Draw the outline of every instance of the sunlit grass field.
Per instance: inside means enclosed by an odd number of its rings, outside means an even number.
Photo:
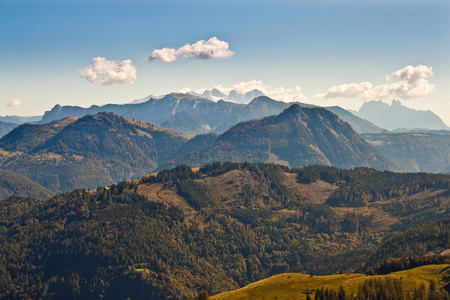
[[[309,295],[313,298],[315,290],[322,287],[338,291],[342,285],[347,294],[356,293],[358,286],[366,280],[370,278],[383,278],[387,276],[399,279],[403,282],[403,289],[405,293],[411,292],[423,283],[428,288],[430,282],[434,280],[439,288],[444,285],[444,279],[446,275],[446,270],[450,265],[428,265],[409,270],[391,273],[387,275],[369,276],[362,274],[347,274],[323,276],[313,276],[304,274],[290,273],[280,274],[251,284],[238,290],[223,293],[210,297],[214,300],[238,300],[242,299],[265,300],[271,300],[306,299],[308,289],[313,293]]]

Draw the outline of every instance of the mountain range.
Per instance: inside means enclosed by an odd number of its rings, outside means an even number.
[[[126,104],[122,105],[114,104],[110,104],[103,106],[92,106],[88,108],[83,108],[75,106],[55,106],[52,110],[45,112],[40,123],[45,123],[71,116],[76,116],[80,117],[90,114],[96,114],[100,112],[109,112],[132,119],[139,120],[179,131],[188,134],[195,134],[206,133],[220,125],[233,115],[242,105],[223,101],[214,102],[205,98],[187,94],[173,93],[159,99],[149,99],[148,101],[136,104]]]
[[[42,124],[22,124],[0,140],[0,148],[5,151],[0,158],[0,167],[23,175],[55,192],[71,190],[78,187],[93,188],[139,177],[152,172],[182,164],[197,166],[217,161],[275,162],[293,167],[314,164],[331,165],[343,168],[367,166],[382,170],[441,172],[449,172],[449,144],[447,132],[391,134],[339,107],[318,108],[302,104],[292,104],[276,101],[265,96],[256,97],[247,106],[223,101],[215,102],[187,94],[172,94],[160,99],[154,99],[138,104],[105,106],[113,110],[136,117],[130,119],[108,113],[93,115],[86,114],[105,109],[97,106],[86,109],[77,107],[57,106],[45,115],[47,120],[73,114],[87,115],[81,117],[71,117]],[[202,125],[208,133],[194,137],[139,120],[144,118],[154,119],[170,128],[184,128],[185,132],[197,132]],[[354,128],[371,133],[362,135],[370,144],[366,142],[355,132]],[[204,125],[208,123],[216,129],[212,130]]]
[[[155,124],[188,134],[199,134],[211,132],[222,133],[239,122],[278,114],[293,104],[297,104],[304,107],[311,107],[315,106],[303,103],[289,103],[274,100],[265,96],[256,97],[248,104],[239,104],[220,100],[215,102],[199,96],[188,94],[173,93],[160,98],[152,98],[144,102],[133,104],[110,104],[102,106],[92,106],[88,108],[73,106],[63,106],[57,105],[45,113],[40,123],[46,123],[71,116],[81,116],[103,112],[109,112],[125,117]],[[366,121],[339,107],[329,107],[329,109],[351,125],[359,133],[366,133],[381,132],[382,129]]]
[[[10,124],[1,124],[4,122],[16,124],[29,123],[46,123],[72,116],[82,116],[104,112],[111,112],[118,115],[151,123],[182,132],[188,134],[199,134],[211,132],[222,133],[239,122],[278,114],[292,104],[297,104],[304,107],[315,107],[313,105],[297,102],[288,103],[267,98],[260,90],[254,90],[241,95],[234,90],[226,94],[217,89],[211,89],[199,94],[191,91],[186,94],[174,93],[163,96],[150,96],[136,100],[128,104],[110,104],[102,106],[94,105],[88,108],[84,108],[76,106],[63,106],[57,105],[42,116],[25,117],[13,116],[0,117],[0,136],[7,134],[14,126]],[[388,130],[400,132],[431,130],[448,130],[448,128],[438,116],[430,111],[419,111],[405,107],[398,101],[394,100],[391,105],[378,101],[365,102],[359,111],[346,110],[336,106],[326,108],[336,114],[351,125],[357,133],[379,133]]]
[[[30,123],[32,123],[40,121],[42,118],[42,116],[0,116],[0,122],[5,122],[17,124]]]
[[[358,112],[353,112],[359,117],[369,121],[374,124],[388,130],[405,129],[420,129],[424,128],[434,130],[449,130],[448,126],[435,114],[431,111],[415,110],[402,105],[400,101],[396,100],[393,100],[391,105],[385,103],[381,101],[375,101],[365,102]]]
[[[318,164],[323,165],[331,165],[343,168],[349,168],[357,166],[368,166],[383,170],[394,170],[398,168],[361,138],[348,124],[329,111],[323,108],[303,108],[295,103],[278,115],[256,120],[239,123],[218,137],[214,144],[204,149],[188,153],[162,165],[157,169],[169,168],[181,164],[185,164],[195,167],[216,161],[227,161],[270,162],[295,167]],[[261,100],[261,97],[254,100]]]
[[[0,140],[0,147],[7,154],[0,161],[1,168],[19,173],[56,192],[67,191],[80,187],[93,188],[139,177],[154,171],[180,164],[198,166],[208,162],[221,161],[273,162],[293,166],[301,166],[313,164],[332,165],[344,168],[359,166],[368,166],[382,170],[397,170],[397,167],[366,142],[345,122],[329,111],[323,108],[303,108],[298,105],[292,105],[278,115],[258,120],[241,122],[221,135],[210,133],[194,137],[152,124],[115,115],[111,113],[102,113],[80,117],[70,117],[44,124],[24,124],[16,128]],[[259,97],[254,100],[256,107],[266,107],[270,104],[279,104],[266,97]],[[248,106],[249,116],[254,117],[252,106]]]

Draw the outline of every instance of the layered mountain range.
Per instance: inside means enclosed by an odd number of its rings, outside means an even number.
[[[27,123],[31,123],[40,121],[42,118],[42,116],[16,116],[12,115],[14,116],[0,116],[0,122],[4,122],[18,124]]]
[[[0,140],[0,167],[21,174],[54,191],[69,191],[76,187],[94,188],[137,177],[159,170],[182,164],[197,166],[216,161],[272,162],[295,167],[314,164],[329,165],[345,168],[367,166],[382,170],[441,172],[450,172],[450,161],[448,131],[418,133],[391,134],[339,107],[318,108],[307,104],[295,104],[276,101],[265,96],[257,97],[246,105],[222,101],[215,102],[198,96],[186,94],[171,94],[159,99],[151,99],[138,104],[95,106],[88,108],[65,106],[56,106],[44,115],[42,122],[56,120],[49,123],[21,125]],[[366,143],[357,133],[366,132],[363,136],[370,144]],[[107,113],[95,113],[107,110],[117,114]],[[185,133],[199,134],[194,137]],[[153,124],[141,120],[150,120]],[[174,128],[184,133],[172,130]]]
[[[171,94],[159,99],[152,98],[136,104],[81,107],[57,106],[47,113],[41,124],[22,124],[0,138],[0,299],[193,299],[202,289],[213,294],[240,288],[253,282],[286,272],[306,272],[305,280],[323,281],[315,275],[409,268],[413,264],[443,263],[440,257],[430,259],[430,253],[449,253],[450,176],[443,174],[390,172],[406,171],[448,172],[450,160],[450,133],[446,130],[399,133],[390,133],[338,107],[320,108],[300,103],[290,104],[259,96],[246,105],[221,100],[216,102],[195,95]],[[422,268],[419,280],[439,278],[441,286],[448,283],[448,267],[441,267],[439,277]],[[209,97],[220,97],[219,91],[211,90]],[[309,296],[309,289],[300,295],[297,288],[297,297]],[[403,257],[389,263],[391,257]],[[340,275],[348,279],[355,275]]]
[[[222,161],[274,162],[294,167],[313,164],[332,165],[344,168],[359,166],[367,166],[382,170],[400,170],[396,166],[361,138],[348,124],[326,109],[320,108],[303,108],[298,105],[292,105],[279,115],[257,120],[242,122],[220,135],[211,133],[194,137],[148,123],[126,118],[109,113],[102,113],[80,117],[71,117],[45,124],[23,124],[0,139],[0,148],[5,151],[5,157],[0,160],[0,166],[5,169],[17,172],[54,191],[68,191],[78,187],[93,188],[120,181],[139,177],[157,170],[179,164],[198,166],[207,162]],[[274,104],[273,100],[261,96],[253,101]]]
[[[197,167],[206,163],[211,163],[215,161],[232,161],[271,162],[296,167],[315,164],[324,165],[331,165],[343,168],[349,168],[357,166],[368,166],[383,170],[394,170],[398,168],[361,138],[348,124],[329,111],[323,108],[303,108],[298,105],[292,105],[277,116],[272,116],[262,119],[239,123],[218,137],[214,144],[204,149],[188,153],[160,166],[159,169],[171,167],[181,164],[185,164]]]
[[[293,104],[297,104],[303,107],[313,107],[313,105],[302,103],[288,103],[274,100],[265,96],[256,97],[248,104],[241,104],[220,100],[215,102],[199,96],[188,94],[173,93],[160,98],[152,98],[145,102],[134,104],[110,104],[102,106],[92,106],[88,108],[73,106],[63,106],[57,105],[51,110],[46,112],[42,118],[41,123],[45,123],[71,116],[82,116],[104,112],[109,112],[129,118],[144,121],[189,134],[198,134],[211,132],[222,133],[239,122],[278,114]],[[381,132],[382,129],[366,121],[339,107],[328,108],[351,125],[359,133],[366,133]]]
[[[198,134],[211,132],[222,133],[239,122],[278,114],[292,104],[297,104],[303,107],[315,107],[313,105],[297,102],[288,103],[267,98],[260,90],[255,90],[242,94],[233,90],[226,94],[217,89],[211,89],[199,94],[191,91],[186,94],[174,93],[163,96],[150,96],[136,100],[128,104],[110,104],[102,106],[94,105],[88,108],[84,108],[76,106],[63,106],[57,105],[42,116],[25,117],[13,116],[0,117],[0,137],[10,131],[14,126],[10,124],[2,124],[1,122],[17,124],[28,123],[46,123],[71,116],[82,116],[104,112],[111,112],[118,115],[151,123],[176,130],[188,134]],[[326,107],[352,126],[357,133],[381,133],[387,129],[401,132],[431,130],[448,130],[448,128],[438,116],[430,111],[419,111],[405,107],[398,101],[394,100],[391,105],[378,101],[365,102],[359,111],[345,110],[338,106]]]

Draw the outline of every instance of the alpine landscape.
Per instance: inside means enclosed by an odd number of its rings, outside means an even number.
[[[450,72],[450,4],[443,0],[421,1],[268,1],[176,0],[88,1],[0,0],[0,81],[0,299],[89,299],[272,300],[305,299],[328,300],[450,300],[450,127]]]

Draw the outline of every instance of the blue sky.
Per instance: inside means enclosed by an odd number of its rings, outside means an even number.
[[[94,104],[125,103],[151,94],[156,95],[179,91],[188,88],[195,90],[220,86],[231,88],[240,83],[253,81],[256,87],[262,86],[282,98],[283,94],[297,92],[303,102],[325,105],[339,105],[347,108],[358,109],[364,101],[380,97],[387,102],[397,98],[405,105],[418,109],[431,109],[450,125],[450,1],[336,1],[170,1],[42,1],[0,0],[0,115],[35,115],[44,113],[56,104],[87,106]],[[147,62],[146,58],[156,49],[177,48],[203,40],[208,41],[212,36],[226,43],[234,54],[225,58],[197,59],[179,58],[176,62],[168,63],[157,61]],[[137,73],[124,83],[104,85],[97,81],[93,83],[80,76],[80,71],[88,67],[97,56],[117,62],[130,60]],[[409,70],[412,77],[422,80],[412,83],[403,76]],[[393,73],[403,69],[397,77]]]

